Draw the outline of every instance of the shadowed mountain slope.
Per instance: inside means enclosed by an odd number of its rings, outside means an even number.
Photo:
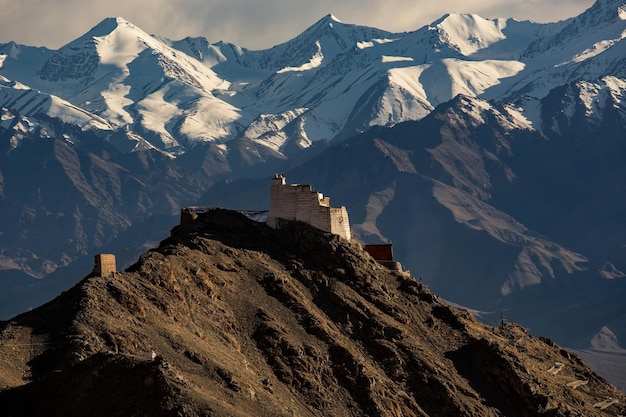
[[[0,414],[15,416],[63,415],[264,416],[522,416],[623,415],[625,396],[590,370],[580,359],[546,339],[535,338],[513,323],[494,328],[481,324],[467,312],[446,305],[407,273],[390,272],[375,262],[360,246],[302,224],[290,223],[275,231],[238,213],[220,209],[209,211],[192,222],[173,228],[171,236],[125,271],[105,277],[90,276],[48,304],[0,325]]]

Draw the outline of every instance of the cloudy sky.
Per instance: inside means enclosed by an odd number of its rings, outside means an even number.
[[[122,16],[147,32],[174,39],[180,39],[186,36],[204,36],[211,42],[223,40],[251,49],[262,49],[289,40],[328,13],[332,13],[343,22],[369,26],[396,32],[416,30],[449,12],[475,13],[486,18],[513,17],[519,20],[530,19],[539,22],[552,22],[575,16],[593,4],[593,0],[423,0],[178,0],[111,0],[105,1],[83,0],[0,0],[0,44],[13,40],[22,44],[57,48],[83,34],[106,17]]]

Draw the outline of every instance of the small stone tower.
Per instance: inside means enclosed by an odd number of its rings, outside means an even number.
[[[92,271],[92,275],[101,276],[106,276],[117,271],[116,264],[116,259],[114,254],[96,254],[94,261],[94,267]]]

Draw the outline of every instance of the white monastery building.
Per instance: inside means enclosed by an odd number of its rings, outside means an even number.
[[[267,224],[275,229],[280,219],[302,221],[324,231],[339,235],[347,240],[351,240],[351,232],[349,222],[348,213],[345,207],[335,208],[330,207],[330,197],[325,197],[320,193],[312,190],[311,185],[286,184],[285,175],[275,175],[272,179],[269,209]]]

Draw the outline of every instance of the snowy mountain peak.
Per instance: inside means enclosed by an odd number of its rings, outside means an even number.
[[[330,12],[292,39],[268,49],[252,51],[224,42],[210,43],[202,37],[173,41],[146,33],[123,18],[106,18],[84,35],[57,51],[42,51],[6,44],[0,46],[0,76],[60,98],[92,115],[81,126],[92,126],[93,115],[106,120],[113,129],[130,129],[159,149],[177,155],[204,141],[224,142],[244,136],[281,153],[303,137],[312,141],[346,137],[375,125],[393,125],[399,122],[422,119],[437,106],[459,95],[515,103],[523,108],[524,116],[516,116],[515,126],[540,126],[539,102],[554,88],[578,79],[591,80],[607,75],[622,79],[624,24],[616,20],[624,7],[623,0],[600,0],[580,16],[561,22],[545,24],[509,19],[486,19],[474,14],[448,13],[430,25],[409,33],[392,33],[374,28],[342,22]],[[0,104],[8,107],[21,92],[11,91]],[[612,16],[612,23],[603,25],[594,23],[603,16]],[[510,116],[519,108],[500,110]]]
[[[305,30],[301,34],[286,42],[275,46],[270,49],[250,52],[247,57],[247,66],[259,69],[277,71],[287,68],[299,68],[307,65],[313,60],[323,57],[323,65],[329,62],[336,56],[354,49],[359,42],[370,41],[374,39],[381,39],[391,37],[391,32],[369,27],[343,23],[332,14],[328,14]],[[316,68],[323,66],[321,62]]]
[[[93,115],[106,119],[114,129],[133,129],[139,138],[147,133],[148,141],[157,148],[170,153],[178,153],[182,147],[181,143],[192,137],[196,140],[211,140],[217,137],[232,137],[237,128],[234,122],[239,116],[234,108],[213,95],[214,90],[228,88],[228,83],[219,77],[206,65],[155,37],[148,34],[123,18],[106,18],[84,35],[64,46],[43,63],[34,79],[28,80],[25,84],[48,91]],[[206,107],[220,114],[207,112]]]
[[[369,34],[373,31],[378,31],[377,29],[351,24],[344,23],[332,14],[328,14],[307,29],[300,35],[293,40],[305,40],[309,43],[327,39],[337,43],[343,49],[347,49],[352,47],[359,41],[368,40]]]
[[[50,82],[65,82],[72,84],[88,85],[95,82],[109,88],[114,88],[126,98],[128,91],[122,92],[122,84],[126,84],[131,88],[128,78],[138,78],[147,85],[155,78],[163,82],[163,77],[174,79],[188,85],[208,91],[221,82],[210,69],[199,65],[197,61],[186,54],[182,54],[167,43],[145,32],[125,19],[119,17],[105,19],[84,35],[64,46],[45,62],[38,75],[41,79]]]
[[[328,13],[312,25],[306,30],[305,31],[321,27],[333,27],[333,24],[345,25],[345,23],[343,22],[337,17],[331,13]]]
[[[330,13],[326,15],[318,22],[331,23],[343,23],[341,20],[331,13]]]
[[[75,49],[82,44],[93,44],[94,41],[100,39],[110,39],[109,43],[117,42],[117,47],[122,46],[119,41],[127,43],[131,40],[141,40],[145,42],[147,40],[154,40],[154,38],[124,18],[122,17],[109,17],[104,19],[86,33],[68,44],[62,47],[61,51],[69,49]]]
[[[86,85],[92,82],[100,64],[112,64],[122,69],[142,51],[148,47],[155,47],[159,49],[159,42],[146,33],[123,18],[106,18],[82,36],[62,47],[49,59],[45,63],[39,72],[39,76],[42,80],[54,82],[68,82]]]
[[[495,43],[507,37],[502,33],[500,21],[496,20],[488,20],[474,14],[456,14],[447,14],[432,24],[433,27],[439,30],[439,35],[442,41],[466,56],[470,55]]]
[[[100,37],[108,35],[115,31],[117,27],[122,25],[126,25],[133,26],[127,20],[121,17],[109,17],[104,19],[99,23],[87,32],[83,37],[91,38],[94,37]]]

